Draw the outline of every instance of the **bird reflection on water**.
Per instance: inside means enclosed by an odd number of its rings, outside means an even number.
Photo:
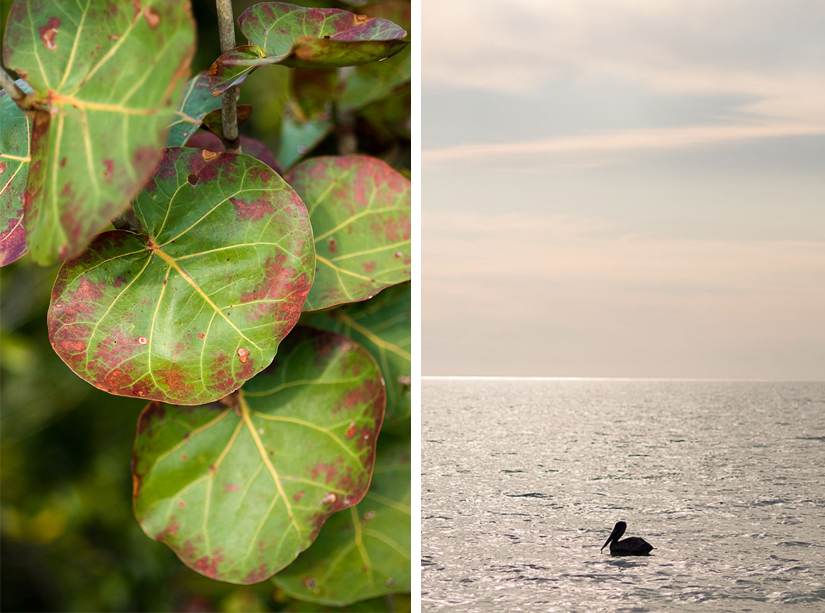
[[[611,534],[600,550],[601,552],[610,542],[610,554],[616,556],[647,556],[653,548],[650,544],[640,537],[631,537],[623,540],[619,540],[626,530],[627,524],[623,521],[619,521],[615,525]]]

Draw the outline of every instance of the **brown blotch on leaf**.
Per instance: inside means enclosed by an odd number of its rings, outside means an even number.
[[[337,251],[336,241],[333,237],[329,237],[329,247],[330,253],[336,253]]]
[[[211,160],[215,158],[219,155],[218,153],[206,150],[202,150],[202,155],[203,159],[207,161]]]
[[[197,175],[193,173],[188,175],[187,180],[189,184],[194,186],[198,183],[199,179],[198,175]]]
[[[322,500],[322,504],[330,504],[334,503],[337,499],[337,495],[335,493],[331,492],[326,494]]]
[[[344,436],[348,439],[352,438],[358,431],[357,425],[353,422],[351,422]]]
[[[147,7],[144,12],[144,16],[150,28],[154,29],[159,25],[161,20],[159,14],[151,8]]]
[[[109,40],[115,41],[119,39],[121,35],[117,34],[109,34],[108,36]]]
[[[243,348],[239,348],[237,351],[237,355],[238,355],[241,363],[246,363],[247,360],[250,353],[249,351]]]
[[[317,582],[315,578],[311,577],[310,577],[303,579],[303,585],[309,589],[313,589],[317,586]]]
[[[55,39],[61,21],[55,17],[51,17],[45,26],[39,27],[38,30],[42,41],[47,50],[54,51],[57,49]]]

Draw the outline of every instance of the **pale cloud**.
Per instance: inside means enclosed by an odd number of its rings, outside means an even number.
[[[422,160],[426,163],[438,163],[454,160],[472,160],[521,155],[529,156],[546,155],[597,154],[658,149],[667,150],[727,143],[748,140],[794,136],[812,136],[825,134],[825,125],[775,122],[766,124],[751,124],[696,126],[672,128],[644,129],[579,136],[561,137],[530,141],[484,144],[459,145],[422,151]],[[582,164],[578,167],[599,166],[599,160]],[[603,159],[604,164],[614,164],[616,159]],[[560,163],[565,166],[571,163],[565,156]]]
[[[730,94],[749,98],[731,110],[737,116],[779,119],[792,123],[825,125],[825,47],[820,34],[825,22],[825,5],[809,0],[693,0],[534,0],[452,0],[448,2],[426,2],[423,8],[423,76],[425,89],[464,88],[526,95],[542,90],[561,78],[587,82],[616,79],[659,94]]]
[[[624,232],[620,225],[575,217],[511,214],[430,213],[424,218],[422,327],[425,373],[462,374],[761,377],[820,378],[825,348],[825,285],[811,280],[825,278],[825,243],[809,241],[670,240]]]

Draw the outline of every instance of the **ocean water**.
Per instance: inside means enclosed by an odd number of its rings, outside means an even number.
[[[713,611],[825,611],[825,383],[574,380],[425,380],[422,385],[422,611],[481,611]],[[655,547],[650,557],[614,557],[599,551],[617,520],[628,522],[627,536],[641,536]]]

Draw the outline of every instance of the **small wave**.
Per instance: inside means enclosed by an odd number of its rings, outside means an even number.
[[[533,492],[534,493],[516,494],[505,494],[505,496],[513,498],[534,498],[548,500],[553,497],[550,495],[541,493]]]

